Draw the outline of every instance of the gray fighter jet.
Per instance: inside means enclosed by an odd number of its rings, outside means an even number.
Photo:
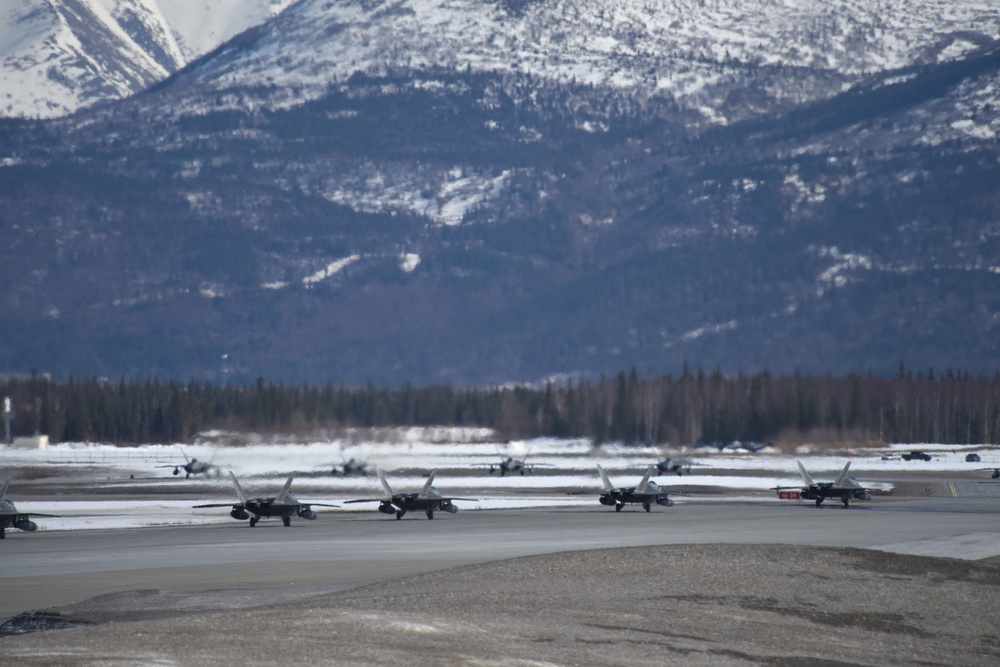
[[[523,460],[515,459],[509,456],[505,458],[498,448],[497,452],[501,457],[500,463],[489,464],[489,473],[492,475],[495,471],[499,470],[501,478],[507,475],[519,474],[523,477],[526,472],[530,473],[534,472],[535,467],[543,466],[547,464],[536,464],[528,465],[526,461],[531,452],[530,447]]]
[[[249,520],[250,527],[254,527],[262,517],[281,517],[283,525],[287,527],[291,525],[291,518],[294,514],[303,519],[312,520],[316,519],[317,515],[311,508],[312,506],[333,507],[340,507],[336,505],[317,503],[304,503],[298,500],[290,488],[295,475],[289,475],[284,486],[275,497],[265,498],[250,498],[243,489],[234,474],[230,472],[229,474],[240,500],[238,503],[209,504],[193,506],[197,508],[232,507],[230,514],[235,520]]]
[[[5,538],[6,529],[11,527],[28,532],[35,532],[38,528],[37,524],[30,520],[29,514],[18,511],[16,507],[12,501],[5,499],[5,496],[10,480],[5,480],[0,487],[0,540]],[[58,515],[56,515],[34,513],[35,516],[54,517]]]
[[[599,501],[603,505],[615,507],[616,512],[620,512],[626,504],[641,504],[646,512],[650,512],[653,503],[663,506],[669,507],[674,504],[666,492],[662,491],[655,482],[650,479],[656,467],[651,465],[639,483],[634,487],[614,487],[607,474],[601,466],[596,465],[602,480],[603,488]]]
[[[188,458],[183,449],[180,449],[182,455],[187,463],[181,464],[174,464],[160,465],[155,467],[162,468],[173,468],[173,476],[179,475],[181,470],[185,470],[185,478],[189,478],[192,475],[197,475],[202,474],[207,476],[218,477],[222,474],[218,467],[206,462],[200,461],[195,458]]]
[[[475,499],[459,498],[449,498],[443,497],[433,484],[436,471],[431,472],[421,492],[398,494],[394,493],[381,472],[375,470],[385,493],[383,498],[373,498],[349,500],[345,503],[380,502],[378,510],[385,514],[395,514],[397,520],[403,517],[410,510],[423,510],[429,520],[434,518],[434,512],[439,510],[451,513],[458,513],[458,508],[451,501],[458,500],[475,502]]]
[[[690,475],[692,471],[692,467],[701,465],[688,458],[676,460],[670,458],[666,458],[655,465],[657,470],[661,473],[674,473],[680,477],[685,470]]]
[[[848,472],[851,462],[847,462],[840,474],[834,482],[824,482],[818,483],[814,481],[801,463],[796,461],[803,481],[803,486],[799,492],[799,497],[809,500],[814,500],[818,508],[826,498],[839,498],[845,508],[849,508],[851,499],[864,500],[871,500],[869,490],[861,485],[854,477],[849,477]]]
[[[338,474],[338,471],[342,476],[347,477],[353,475],[362,475],[367,476],[368,472],[367,471],[368,465],[364,462],[358,461],[352,457],[343,461],[343,463],[339,466],[334,466],[332,470],[332,474]]]

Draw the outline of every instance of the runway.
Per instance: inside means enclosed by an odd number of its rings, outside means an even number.
[[[620,513],[601,506],[542,509],[466,511],[428,521],[419,513],[399,521],[372,511],[368,514],[327,512],[315,521],[296,520],[289,529],[269,519],[250,529],[244,521],[217,525],[82,531],[40,531],[33,534],[13,533],[1,544],[5,581],[0,602],[0,619],[26,611],[79,602],[106,593],[143,589],[172,591],[245,590],[303,587],[339,590],[371,582],[472,564],[539,554],[607,548],[683,544],[762,544],[881,548],[898,552],[974,559],[1000,556],[1000,506],[991,498],[879,498],[844,509],[834,504],[817,509],[810,503],[742,502],[680,500],[673,508],[655,508],[650,514],[631,508]]]

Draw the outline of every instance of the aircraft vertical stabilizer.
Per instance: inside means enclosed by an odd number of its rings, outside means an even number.
[[[9,478],[3,482],[2,486],[0,486],[0,502],[2,502],[5,496],[8,487],[10,482]]]
[[[234,473],[231,470],[229,474],[233,483],[239,498],[242,503],[246,504],[249,500],[249,496],[247,495],[238,481]]]
[[[810,476],[804,467],[798,460],[797,463],[804,484],[810,487],[815,486],[815,483]]]
[[[394,494],[391,488],[380,470],[376,469],[376,474],[380,481],[387,498],[392,498]]]
[[[839,488],[843,487],[845,479],[846,479],[851,462],[849,460],[844,467],[842,471],[836,480],[833,484],[833,488]]]
[[[598,463],[597,468],[602,479],[603,487],[605,491],[613,491],[615,487],[613,485],[608,476],[602,467]]]
[[[288,494],[290,488],[293,481],[294,475],[289,475],[286,482],[277,496],[276,495],[275,502],[278,503],[282,503],[286,501],[286,494]]]
[[[435,470],[430,473],[422,491],[423,494],[427,494],[431,488],[437,471]]]
[[[646,491],[646,487],[651,477],[655,467],[651,465],[648,468],[645,474],[635,489],[637,493],[643,493]]]

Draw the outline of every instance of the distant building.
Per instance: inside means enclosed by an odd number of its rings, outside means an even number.
[[[25,449],[47,449],[49,445],[49,437],[46,435],[34,435],[32,436],[16,437],[10,445],[12,448]]]

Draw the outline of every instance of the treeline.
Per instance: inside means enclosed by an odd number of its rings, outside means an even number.
[[[184,442],[207,429],[294,433],[318,428],[396,426],[475,426],[493,428],[503,437],[589,437],[598,442],[693,444],[697,442],[772,441],[996,443],[1000,432],[1000,373],[991,378],[950,371],[936,375],[934,371],[912,373],[901,364],[897,376],[889,378],[851,374],[845,377],[758,374],[730,376],[700,371],[640,379],[635,372],[536,387],[504,386],[459,389],[446,386],[388,388],[273,384],[261,379],[249,386],[155,380],[52,379],[38,374],[2,381],[2,396],[11,398],[13,435],[47,434],[51,441],[95,441],[121,443]]]

